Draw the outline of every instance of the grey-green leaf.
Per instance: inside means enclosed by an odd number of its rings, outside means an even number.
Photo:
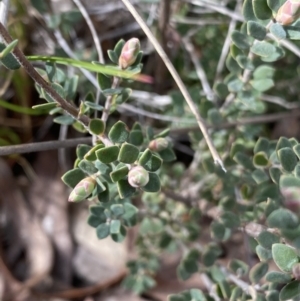
[[[272,253],[273,259],[276,264],[281,271],[288,273],[292,271],[293,264],[294,265],[299,262],[299,258],[298,258],[296,250],[293,248],[284,244],[277,243],[272,245]]]

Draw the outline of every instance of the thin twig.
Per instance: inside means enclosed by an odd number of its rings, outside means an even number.
[[[235,28],[236,27],[237,21],[236,19],[231,19],[228,29],[228,30],[223,46],[221,53],[216,70],[215,81],[216,82],[219,78],[223,70],[228,52],[230,48],[231,40],[231,36],[232,32]],[[237,1],[236,7],[235,8],[235,12],[237,12],[239,8],[240,1]]]
[[[104,123],[106,123],[107,120],[110,112],[110,110],[114,96],[115,95],[109,95],[106,100],[105,104],[101,118]],[[113,82],[111,88],[111,89],[115,89],[119,86],[121,79],[117,77],[115,77],[113,78]]]
[[[68,147],[73,147],[81,143],[85,143],[89,144],[93,142],[91,137],[86,138],[82,138],[70,139],[62,141],[54,141],[35,143],[25,144],[10,146],[6,146],[0,147],[0,156],[8,155],[12,154],[45,151],[59,148]],[[217,126],[209,125],[208,124],[208,128],[218,129],[222,129],[245,125],[250,124],[260,124],[278,121],[278,120],[293,117],[300,117],[300,110],[295,110],[289,112],[272,114],[257,116],[253,117],[243,118],[237,121],[222,124]],[[174,135],[184,133],[191,131],[197,131],[199,127],[187,127],[189,128],[171,129],[170,133]]]
[[[214,93],[211,88],[209,83],[204,69],[195,52],[195,48],[190,40],[189,36],[188,36],[183,39],[183,43],[190,56],[195,68],[198,77],[200,81],[205,95],[208,100],[213,101],[214,99]]]
[[[84,6],[82,4],[80,0],[73,0],[73,1],[76,5],[80,11],[84,18],[90,30],[98,56],[99,62],[103,64],[104,64],[104,58],[103,53],[98,35],[94,26],[91,19],[90,18],[88,13]]]
[[[45,151],[58,149],[61,148],[65,148],[74,147],[78,145],[79,144],[91,144],[92,142],[92,137],[83,137],[85,138],[80,138],[70,139],[59,141],[59,140],[43,142],[39,142],[31,143],[16,145],[6,146],[0,147],[0,156],[4,156],[13,154],[17,154],[35,152]]]
[[[20,49],[16,46],[12,52],[14,56],[19,62],[21,66],[25,69],[28,74],[40,87],[44,89],[46,93],[50,96],[58,103],[60,107],[70,115],[79,121],[85,126],[87,127],[89,123],[89,119],[86,115],[78,116],[78,112],[77,108],[68,102],[64,99],[51,87],[49,83],[44,80],[27,59]],[[0,21],[0,34],[3,38],[5,43],[8,44],[12,42],[13,40],[6,29],[4,25]]]
[[[225,170],[223,163],[210,137],[205,124],[197,109],[197,108],[192,99],[190,95],[176,70],[166,54],[144,21],[141,17],[137,12],[133,5],[127,0],[122,0],[125,5],[130,12],[133,16],[149,39],[164,62],[175,81],[179,88],[196,119],[199,126],[206,141],[213,158],[216,164],[218,164]]]

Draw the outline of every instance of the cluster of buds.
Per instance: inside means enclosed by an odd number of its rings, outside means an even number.
[[[140,43],[139,39],[135,38],[132,38],[126,42],[123,47],[119,58],[119,66],[123,69],[125,69],[134,64],[138,55],[140,51]]]
[[[96,182],[95,178],[91,177],[86,177],[88,178],[85,178],[78,183],[72,191],[69,197],[69,202],[78,202],[86,199],[93,191],[96,186]]]
[[[128,176],[128,181],[131,186],[136,188],[145,186],[149,181],[149,173],[141,166],[135,166],[129,171]]]
[[[165,138],[157,138],[157,139],[150,141],[149,145],[148,146],[149,149],[153,151],[158,152],[163,150],[167,148],[169,144],[167,139]]]
[[[282,25],[289,25],[295,21],[300,17],[300,1],[298,0],[287,0],[279,9],[275,17],[276,21]]]

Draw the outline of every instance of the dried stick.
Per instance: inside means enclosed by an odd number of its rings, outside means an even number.
[[[195,117],[205,139],[213,158],[215,163],[220,165],[224,171],[225,169],[223,163],[212,141],[205,124],[197,109],[197,108],[192,99],[184,84],[181,79],[178,73],[169,59],[167,55],[158,42],[144,21],[138,13],[132,4],[127,0],[122,0],[125,5],[142,29],[147,36],[162,59],[174,79],[185,99]]]
[[[31,143],[16,145],[1,147],[0,148],[0,156],[15,154],[27,153],[51,150],[62,148],[74,147],[78,145],[79,144],[91,144],[93,138],[89,137],[85,137],[83,138],[69,139],[61,141],[51,141],[35,143]]]

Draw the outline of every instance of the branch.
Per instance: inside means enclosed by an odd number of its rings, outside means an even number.
[[[198,124],[200,128],[208,146],[214,160],[216,164],[219,164],[224,171],[225,169],[224,165],[212,141],[205,124],[197,109],[197,108],[192,99],[190,95],[176,70],[165,52],[143,20],[134,7],[128,0],[122,0],[125,5],[142,29],[147,36],[162,59],[172,76],[178,86],[192,112],[196,118]]]
[[[63,98],[51,87],[49,83],[45,81],[26,58],[20,49],[16,46],[12,52],[12,53],[19,62],[21,66],[25,69],[28,74],[40,87],[44,89],[46,93],[54,99],[64,111],[79,121],[87,128],[89,123],[89,118],[84,115],[78,116],[79,112],[77,108],[68,102]],[[4,42],[7,44],[11,43],[13,40],[6,29],[4,25],[0,21],[0,34],[3,38]]]
[[[31,143],[16,145],[6,146],[0,147],[0,156],[15,154],[27,153],[34,152],[52,150],[63,148],[75,147],[79,144],[91,144],[92,142],[92,137],[85,137],[83,138],[79,138],[71,139],[60,141],[53,141],[41,142]]]

